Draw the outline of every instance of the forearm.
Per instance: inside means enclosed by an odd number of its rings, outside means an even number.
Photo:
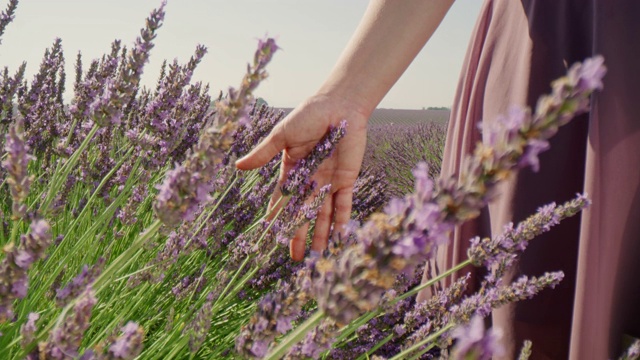
[[[452,4],[454,0],[372,0],[354,34],[328,78],[320,89],[319,94],[333,94],[354,103],[365,115],[372,111],[402,74],[434,32]]]

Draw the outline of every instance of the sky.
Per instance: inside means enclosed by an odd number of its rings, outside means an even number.
[[[270,105],[278,107],[293,107],[316,92],[332,68],[364,13],[369,0],[168,0],[164,25],[158,33],[150,61],[145,68],[142,83],[150,87],[156,82],[163,59],[187,62],[198,44],[204,44],[209,51],[194,74],[194,80],[210,84],[212,95],[238,85],[255,50],[258,39],[268,36],[274,37],[281,48],[268,67],[269,77],[257,90],[255,95],[264,98]],[[0,64],[14,72],[23,61],[27,62],[27,79],[31,80],[38,68],[45,50],[59,37],[65,54],[68,82],[67,89],[71,89],[76,55],[81,50],[85,64],[107,52],[113,39],[121,39],[124,45],[132,45],[150,11],[161,4],[159,0],[20,0],[14,21],[5,30],[0,47]],[[432,106],[450,106],[471,32],[482,0],[457,0],[436,32],[407,70],[377,107],[383,108],[416,109]],[[0,5],[3,9],[8,1],[2,0]]]

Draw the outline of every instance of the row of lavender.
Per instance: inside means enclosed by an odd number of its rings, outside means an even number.
[[[533,236],[581,210],[588,202],[582,195],[561,206],[549,205],[495,239],[475,239],[467,263],[493,268],[479,292],[466,296],[464,278],[424,303],[416,303],[412,295],[455,270],[446,271],[428,284],[417,286],[422,267],[453,226],[474,217],[487,202],[496,183],[515,168],[536,164],[536,155],[546,147],[546,139],[577,112],[586,110],[590,93],[601,86],[602,60],[594,59],[573,67],[568,76],[555,83],[553,95],[543,99],[535,114],[515,110],[500,127],[489,129],[493,142],[475,151],[459,181],[453,179],[434,184],[426,164],[415,168],[411,182],[393,186],[397,196],[411,187],[410,194],[392,198],[381,212],[388,183],[372,166],[357,182],[353,217],[363,223],[351,225],[350,235],[333,243],[325,254],[311,254],[305,264],[290,263],[284,243],[298,225],[313,219],[329,187],[317,189],[310,176],[348,129],[344,125],[330,130],[319,146],[290,173],[278,214],[267,214],[266,204],[276,185],[277,158],[258,171],[237,172],[233,161],[247,152],[279,122],[283,115],[265,107],[253,106],[252,92],[267,75],[265,68],[277,48],[272,39],[262,40],[239,87],[212,101],[207,86],[190,80],[206,49],[200,46],[187,64],[168,63],[163,68],[155,89],[140,87],[140,77],[164,18],[164,5],[152,12],[130,50],[116,40],[108,53],[85,66],[78,54],[71,103],[63,102],[66,80],[62,42],[58,40],[45,53],[40,69],[30,82],[24,79],[25,65],[12,74],[6,69],[0,81],[4,138],[3,184],[0,190],[0,241],[4,254],[0,261],[0,348],[4,359],[70,359],[269,358],[365,358],[370,355],[399,358],[447,355],[452,338],[458,338],[452,357],[484,356],[499,350],[490,346],[496,335],[490,332],[474,341],[470,340],[482,330],[477,316],[486,316],[492,307],[529,297],[561,280],[560,272],[501,285],[499,277]],[[11,0],[0,18],[0,34],[12,19],[18,0]],[[437,163],[431,152],[425,160]],[[469,325],[450,330],[473,319]]]

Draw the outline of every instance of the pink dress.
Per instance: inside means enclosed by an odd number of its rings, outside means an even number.
[[[621,355],[623,334],[640,338],[640,90],[640,0],[485,0],[467,52],[451,115],[442,169],[444,177],[456,173],[463,158],[481,137],[477,127],[479,120],[491,121],[513,104],[534,106],[538,97],[550,90],[549,82],[565,73],[568,66],[595,54],[603,54],[608,71],[604,79],[604,90],[593,97],[591,112],[576,119],[566,126],[551,140],[551,149],[540,156],[540,172],[524,170],[500,187],[500,196],[477,221],[465,225],[454,233],[452,244],[438,253],[439,269],[445,269],[464,259],[470,238],[476,235],[488,236],[499,233],[505,223],[521,221],[545,203],[569,201],[577,192],[586,192],[594,204],[580,216],[567,220],[547,234],[532,241],[513,275],[540,275],[547,271],[564,270],[566,279],[555,290],[546,290],[535,298],[496,310],[493,316],[493,325],[504,329],[509,358],[514,358],[524,339],[533,340],[533,359],[610,359]]]

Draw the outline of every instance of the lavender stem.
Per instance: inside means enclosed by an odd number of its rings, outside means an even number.
[[[221,301],[225,299],[224,297],[231,286],[242,270],[247,264],[251,257],[247,257],[239,267],[232,278],[224,289],[219,296],[216,302],[214,303],[213,308],[215,309],[217,304]],[[258,240],[256,245],[259,245],[261,243],[269,229],[273,226],[274,222],[275,221],[271,221],[267,228],[263,232]],[[281,208],[276,215],[274,219],[277,218],[284,209],[285,208]],[[275,246],[268,256],[270,256],[272,252],[277,248]],[[237,286],[233,291],[237,290]],[[276,204],[274,208],[278,205]],[[243,283],[241,281],[241,286]],[[284,197],[279,198],[283,199]]]
[[[365,353],[359,356],[356,360],[365,360],[370,359],[370,355],[371,355],[377,350],[384,345],[390,341],[394,338],[394,334],[392,333],[379,342],[372,348]]]
[[[466,259],[466,260],[432,279],[427,282],[420,285],[407,292],[396,298],[391,302],[391,305],[395,304],[400,301],[405,299],[408,297],[413,295],[426,288],[435,284],[435,283],[469,265],[472,265],[470,257]]]
[[[423,345],[433,342],[443,334],[447,331],[454,327],[454,323],[449,323],[441,329],[435,333],[426,338],[410,347],[397,354],[389,360],[399,360],[404,358],[404,356],[409,354],[414,351],[419,349]],[[425,352],[429,350],[427,349],[419,353],[418,356],[422,355]]]
[[[97,277],[93,285],[97,292],[100,288],[101,283],[110,278],[118,269],[119,265],[128,258],[130,260],[133,254],[141,248],[145,242],[154,236],[160,228],[163,223],[159,220],[155,220],[131,245],[128,249],[119,256],[103,271],[101,275]]]

